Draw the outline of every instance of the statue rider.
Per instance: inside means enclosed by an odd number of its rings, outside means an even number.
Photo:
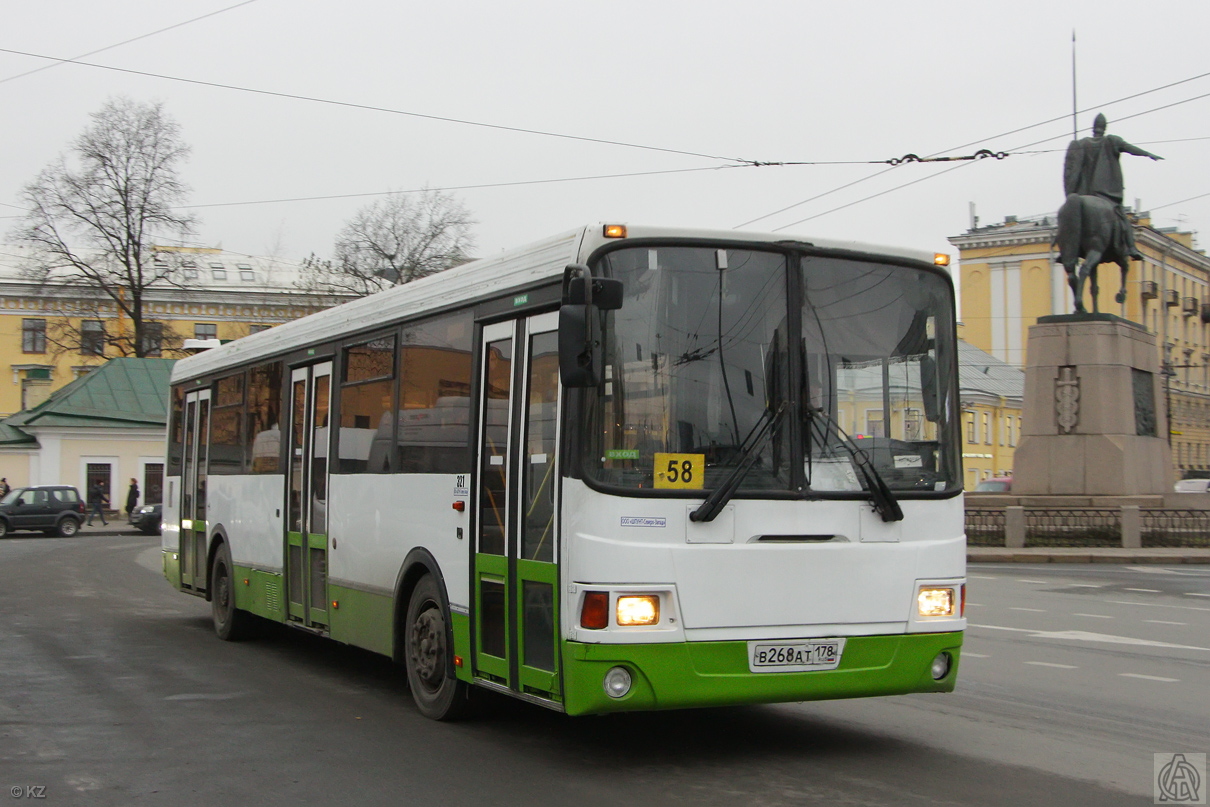
[[[1064,188],[1067,195],[1076,194],[1102,197],[1114,203],[1115,212],[1120,222],[1119,233],[1113,245],[1120,255],[1143,260],[1135,245],[1132,226],[1122,205],[1124,188],[1122,171],[1119,162],[1121,153],[1149,157],[1155,161],[1163,158],[1131,144],[1116,135],[1105,135],[1107,121],[1103,114],[1097,114],[1093,126],[1093,136],[1072,141],[1067,150],[1064,169]]]

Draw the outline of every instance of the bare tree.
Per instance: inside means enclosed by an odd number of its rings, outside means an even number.
[[[140,103],[123,97],[106,102],[75,142],[68,158],[62,155],[22,191],[29,212],[11,240],[30,247],[33,257],[25,271],[44,285],[49,294],[70,299],[77,314],[116,314],[118,323],[97,334],[94,323],[89,331],[63,321],[56,342],[82,352],[94,352],[98,340],[125,356],[156,355],[161,346],[156,333],[169,329],[145,316],[145,297],[151,285],[171,283],[179,269],[176,256],[153,251],[155,239],[181,239],[193,232],[195,219],[174,209],[185,200],[187,189],[178,178],[178,169],[190,150],[181,140],[179,125],[165,114],[160,103]]]
[[[322,260],[313,255],[304,262],[304,273],[308,287],[336,294],[363,296],[440,272],[469,260],[468,253],[475,246],[471,229],[475,223],[463,203],[455,197],[439,190],[427,189],[414,198],[404,194],[394,194],[360,209],[337,234],[334,260]]]

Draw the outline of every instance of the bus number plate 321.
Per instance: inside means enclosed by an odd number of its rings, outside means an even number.
[[[832,670],[837,668],[840,662],[845,640],[841,638],[833,639],[792,640],[781,642],[748,642],[749,668],[752,673],[773,672],[798,672]]]

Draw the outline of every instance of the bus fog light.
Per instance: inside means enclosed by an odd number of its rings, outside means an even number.
[[[659,595],[627,595],[617,597],[616,608],[616,617],[618,626],[638,626],[653,625],[659,623]]]
[[[955,603],[954,590],[948,587],[942,588],[920,588],[918,595],[917,603],[919,617],[946,617],[955,615]]]
[[[942,652],[937,655],[932,662],[931,667],[931,674],[933,679],[940,681],[948,675],[951,664],[951,658],[948,653]]]
[[[630,690],[632,683],[632,677],[628,670],[623,667],[618,666],[610,669],[604,677],[603,684],[606,694],[615,699],[624,697]]]

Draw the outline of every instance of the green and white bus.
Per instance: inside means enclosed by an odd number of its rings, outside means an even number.
[[[462,713],[472,687],[487,688],[570,714],[948,691],[954,689],[964,626],[965,560],[954,293],[943,255],[747,233],[595,224],[339,306],[179,361],[173,369],[162,548],[164,573],[173,586],[211,601],[217,635],[236,640],[265,618],[390,656],[402,664],[420,712],[441,720]]]

